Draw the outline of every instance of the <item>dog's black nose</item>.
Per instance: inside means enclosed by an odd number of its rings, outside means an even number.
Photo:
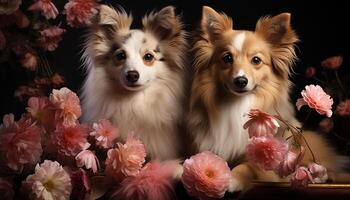
[[[128,82],[133,83],[137,82],[139,78],[139,74],[138,71],[132,70],[133,71],[128,71],[126,75],[126,78]]]
[[[242,89],[248,84],[248,79],[244,76],[241,76],[234,78],[233,82],[236,87]]]

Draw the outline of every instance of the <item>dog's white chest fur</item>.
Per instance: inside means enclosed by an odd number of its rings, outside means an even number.
[[[230,161],[242,155],[245,151],[249,139],[247,131],[243,129],[243,124],[248,120],[245,114],[247,114],[252,107],[253,99],[253,95],[238,98],[234,101],[220,107],[219,113],[219,117],[217,121],[211,124],[208,135],[207,133],[202,142],[197,141],[200,149],[200,151],[209,150],[217,154],[226,160]]]

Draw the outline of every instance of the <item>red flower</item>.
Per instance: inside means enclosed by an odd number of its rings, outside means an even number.
[[[314,67],[308,67],[305,72],[305,76],[308,78],[312,78],[315,74],[316,72],[316,68]]]
[[[69,0],[69,1],[65,6],[65,13],[67,16],[67,22],[70,26],[75,27],[83,27],[91,24],[92,22],[92,18],[98,13],[96,0]]]
[[[37,2],[31,5],[28,9],[28,10],[33,11],[41,11],[41,14],[47,19],[55,19],[59,13],[56,7],[51,0],[37,0]]]
[[[39,44],[44,50],[49,51],[53,51],[58,47],[58,43],[62,40],[62,34],[67,30],[57,27],[59,26],[55,26],[44,30],[40,32],[41,35],[38,40]]]

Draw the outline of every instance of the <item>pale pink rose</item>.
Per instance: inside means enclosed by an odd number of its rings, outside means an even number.
[[[350,99],[347,99],[347,100],[340,102],[336,109],[336,113],[341,116],[344,117],[350,116]]]
[[[52,93],[50,96],[50,100],[54,107],[55,107],[56,111],[55,117],[57,121],[61,122],[65,126],[74,126],[76,123],[77,119],[81,116],[81,112],[80,101],[77,95],[66,87],[64,87],[59,90],[53,89]]]
[[[40,124],[44,127],[47,132],[52,132],[55,128],[55,122],[54,117],[55,113],[49,100],[48,97],[30,97],[28,101],[28,106],[26,109],[27,111],[31,116],[33,118]]]
[[[57,27],[59,26],[53,26],[55,27],[48,28],[40,32],[40,36],[38,40],[39,44],[44,50],[49,51],[53,51],[58,47],[58,43],[62,40],[62,34],[67,30]]]
[[[84,125],[76,124],[75,126],[67,127],[60,125],[58,125],[53,135],[53,140],[56,145],[57,145],[58,151],[61,154],[69,157],[70,156],[75,156],[80,152],[88,148],[89,148],[90,145],[87,140],[88,132],[88,128]]]
[[[25,68],[31,71],[35,71],[38,65],[38,62],[36,56],[31,53],[27,52],[21,60],[21,65]]]
[[[30,22],[28,18],[22,11],[18,10],[14,12],[13,15],[16,25],[20,28],[27,28],[30,24]]]
[[[298,167],[304,156],[305,150],[302,146],[301,149],[299,152],[289,151],[288,152],[286,155],[285,159],[280,163],[278,167],[275,171],[280,177],[285,177],[293,173]]]
[[[32,199],[52,199],[69,200],[72,189],[71,179],[68,173],[64,170],[60,164],[56,161],[45,160],[42,164],[38,164],[35,168],[35,172],[33,175],[29,175],[26,179],[22,184],[22,188],[23,187],[30,191],[29,197]]]
[[[84,27],[89,25],[92,23],[92,19],[98,12],[97,7],[98,9],[98,3],[97,5],[96,0],[69,0],[69,1],[64,7],[66,16],[68,17],[66,19],[68,24],[72,27]]]
[[[0,197],[5,200],[12,200],[14,197],[14,193],[15,195],[12,184],[4,179],[0,177]]]
[[[94,123],[93,125],[93,129],[94,131],[90,133],[90,136],[94,136],[97,142],[96,143],[97,145],[102,147],[105,148],[109,148],[113,146],[114,142],[114,141],[118,136],[118,129],[111,124],[110,121],[106,120],[107,119],[103,119],[98,122],[100,123]]]
[[[273,137],[255,137],[251,138],[250,142],[247,146],[247,155],[249,159],[266,170],[272,170],[276,169],[279,165],[285,158],[286,155],[288,151],[288,144],[285,142]]]
[[[3,155],[8,167],[16,171],[21,171],[25,165],[34,165],[39,162],[42,154],[41,137],[43,130],[34,123],[33,123],[31,119],[24,116],[18,121],[16,123],[14,120],[13,114],[9,114],[4,116],[3,121],[3,125],[0,126],[0,154]]]
[[[332,56],[334,57],[330,57],[321,62],[321,66],[322,66],[328,69],[335,70],[336,70],[342,65],[343,61],[343,56]]]
[[[316,68],[314,67],[307,67],[305,72],[305,76],[308,78],[312,78],[316,73]]]
[[[326,118],[322,120],[319,124],[319,128],[321,132],[325,133],[329,133],[333,130],[334,124],[333,119],[331,118]]]
[[[70,197],[70,199],[75,200],[85,200],[87,195],[87,194],[91,193],[91,189],[92,190],[88,175],[87,174],[83,169],[79,168],[78,170],[74,171],[69,171],[70,176],[73,188]]]
[[[0,50],[3,50],[6,46],[6,38],[2,31],[0,29]]]
[[[225,193],[228,188],[231,177],[230,167],[229,169],[227,162],[218,156],[208,151],[206,151],[195,155],[184,161],[183,167],[182,182],[189,195],[199,198],[200,200],[207,199],[219,198],[223,197]]]
[[[301,166],[301,167],[298,168],[294,174],[291,179],[291,183],[292,187],[303,187],[307,186],[307,185],[312,179],[311,175],[309,171],[306,167]]]
[[[326,115],[329,117],[333,116],[332,115],[332,108],[333,100],[329,95],[324,92],[322,88],[318,85],[309,85],[304,88],[306,89],[302,91],[301,94],[303,98],[299,98],[296,103],[297,108],[299,111],[302,106],[307,105],[311,108],[315,109],[320,115]]]
[[[145,148],[141,141],[133,138],[132,136],[129,136],[125,144],[124,145],[119,143],[117,148],[111,149],[107,152],[107,158],[105,163],[106,167],[105,173],[108,177],[113,179],[118,182],[122,181],[125,177],[130,176],[134,176],[138,174],[141,168],[145,161],[146,153]]]
[[[51,77],[51,81],[54,87],[57,87],[63,85],[65,83],[64,78],[64,77],[57,73],[56,73]]]
[[[7,15],[11,14],[17,10],[18,10],[18,9],[22,2],[22,0],[0,0],[0,15]]]
[[[47,19],[55,19],[59,13],[56,7],[52,1],[50,0],[38,0],[28,8],[28,10],[33,11],[40,11],[43,16]]]
[[[279,126],[279,125],[276,119],[272,116],[257,109],[251,109],[248,115],[250,119],[243,125],[244,129],[248,129],[249,137],[272,136],[276,133]]]
[[[311,163],[308,165],[308,169],[310,173],[312,178],[311,181],[313,183],[325,183],[328,179],[327,169],[323,166],[315,163]]]
[[[179,164],[179,161],[169,161],[161,163],[155,161],[147,163],[136,176],[130,176],[126,178],[122,181],[121,186],[111,195],[110,199],[115,200],[167,200],[176,199],[175,190],[174,188],[175,180],[173,176]]]
[[[96,173],[100,167],[99,161],[95,154],[89,150],[83,150],[75,157],[76,161],[77,167],[81,167],[85,166],[86,169],[90,169],[94,172],[92,173]]]

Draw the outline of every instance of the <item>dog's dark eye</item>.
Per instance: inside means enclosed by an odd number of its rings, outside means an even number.
[[[222,58],[222,59],[224,62],[224,63],[228,64],[232,64],[233,62],[233,57],[231,53],[225,53]]]
[[[116,56],[115,56],[118,61],[121,61],[126,59],[126,55],[125,51],[121,51],[117,53]]]
[[[254,56],[251,61],[251,62],[253,65],[257,65],[261,64],[262,61],[261,58],[260,58],[256,56]]]
[[[143,56],[143,60],[147,62],[149,62],[153,61],[154,57],[152,54],[148,53],[147,53]]]

